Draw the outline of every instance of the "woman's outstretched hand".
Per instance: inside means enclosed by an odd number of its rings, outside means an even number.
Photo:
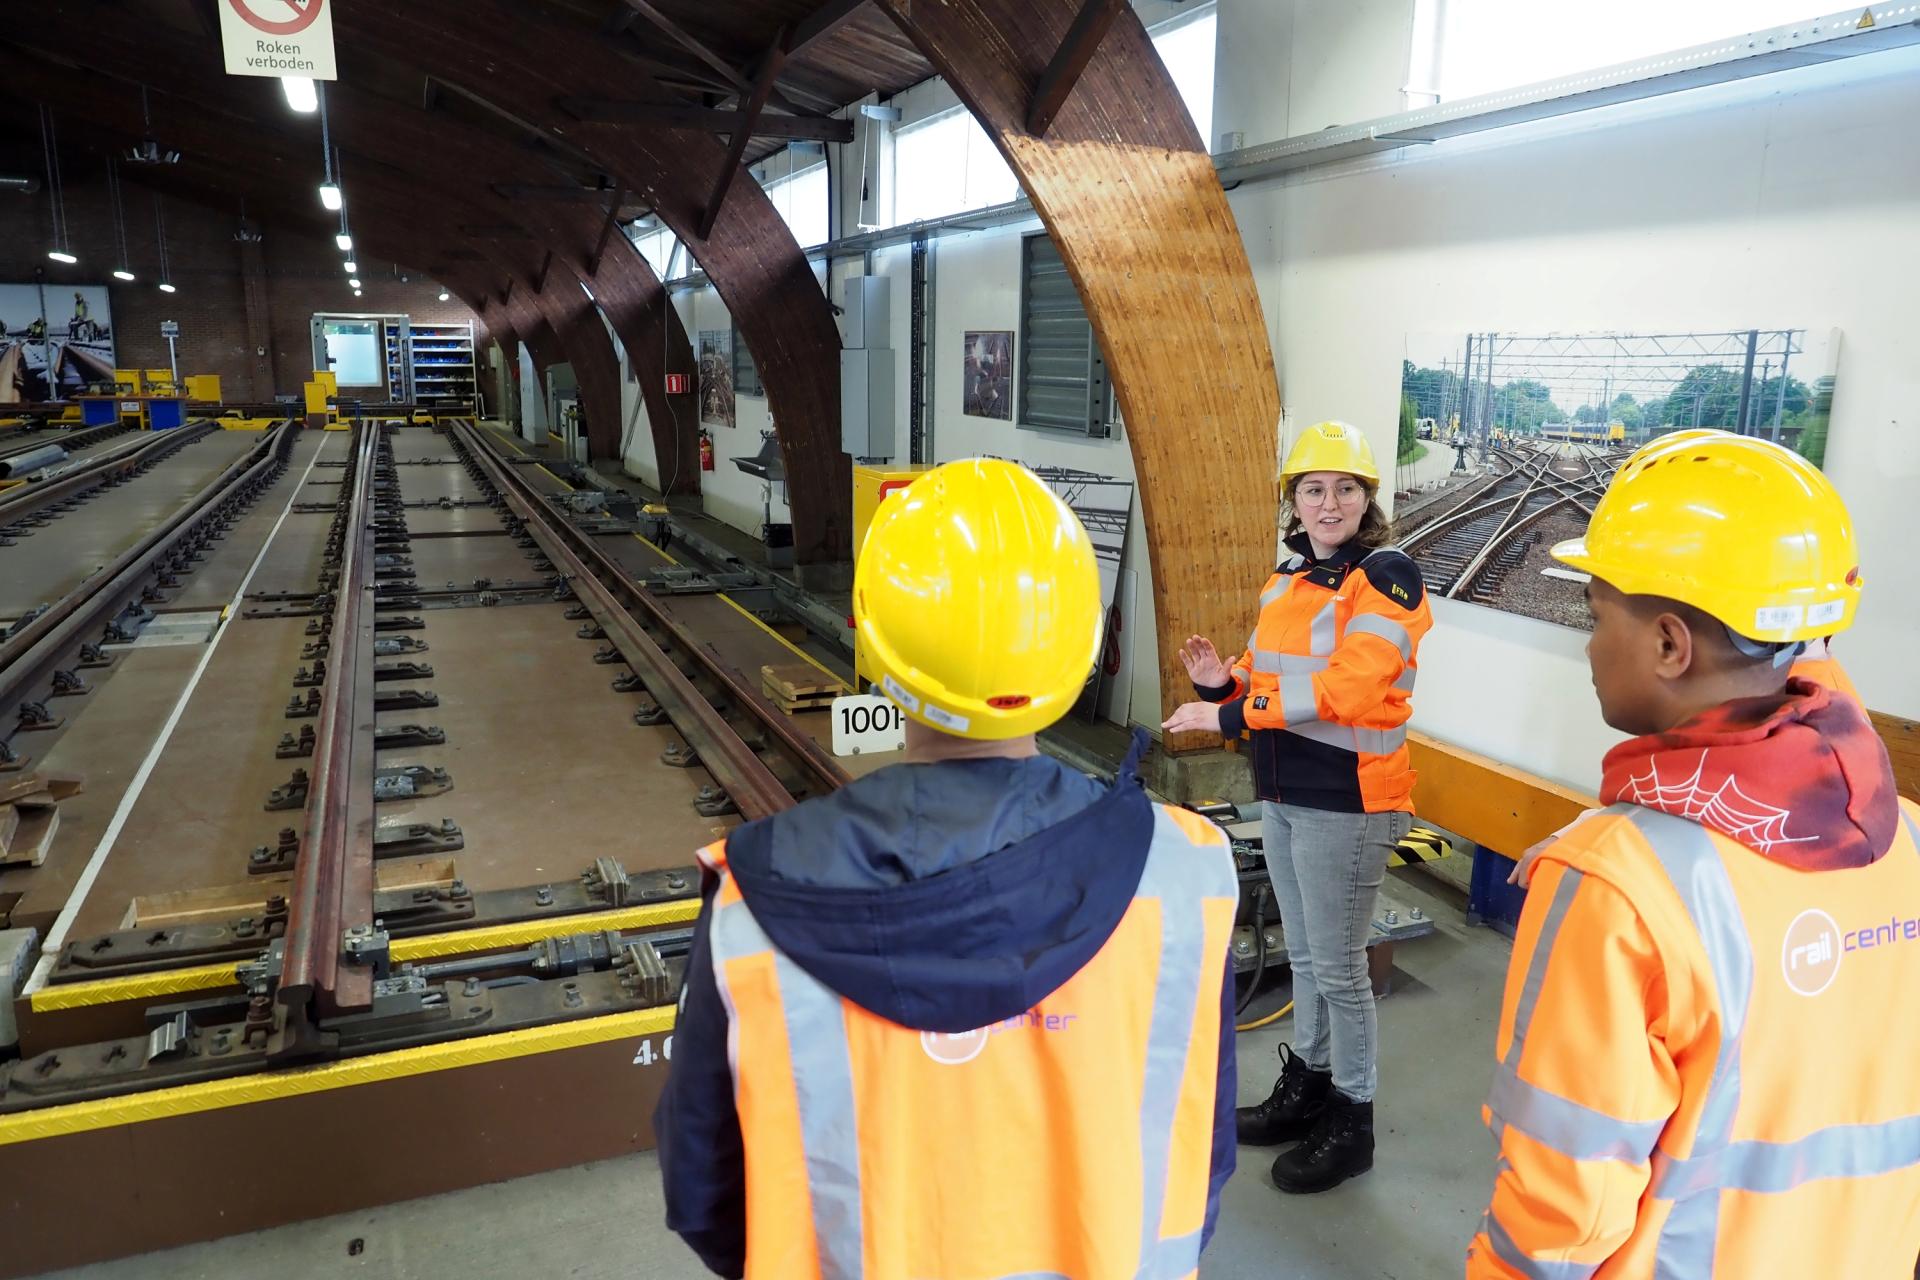
[[[1231,673],[1210,640],[1202,636],[1191,636],[1180,649],[1179,656],[1191,679],[1198,687],[1209,689],[1215,688],[1232,683]]]
[[[1163,732],[1174,733],[1207,732],[1216,734],[1220,732],[1220,704],[1196,701],[1181,705],[1163,724]]]

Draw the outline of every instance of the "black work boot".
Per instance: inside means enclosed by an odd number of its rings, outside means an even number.
[[[1271,1172],[1278,1189],[1291,1194],[1307,1194],[1325,1191],[1372,1168],[1374,1148],[1372,1101],[1356,1102],[1334,1089],[1327,1098],[1319,1123],[1303,1142],[1276,1158]]]
[[[1317,1124],[1332,1086],[1330,1072],[1309,1068],[1285,1042],[1278,1046],[1284,1068],[1268,1099],[1255,1106],[1236,1108],[1236,1126],[1238,1142],[1250,1145],[1272,1145],[1305,1137]]]

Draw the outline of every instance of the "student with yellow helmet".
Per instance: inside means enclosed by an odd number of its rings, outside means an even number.
[[[707,875],[675,1036],[674,1069],[655,1118],[670,1223],[720,1276],[1191,1276],[1234,1163],[1230,936],[1239,895],[1235,863],[1220,829],[1190,813],[1150,803],[1135,775],[1143,733],[1109,789],[1037,752],[1034,734],[1068,711],[1090,676],[1100,642],[1101,598],[1091,543],[1075,514],[1033,474],[1010,462],[974,459],[933,468],[881,506],[855,566],[853,615],[885,696],[906,716],[906,759],[776,816],[740,827],[699,854]]]
[[[1920,987],[1920,808],[1897,798],[1887,753],[1856,702],[1790,673],[1803,643],[1850,627],[1863,587],[1853,529],[1842,500],[1815,466],[1774,443],[1718,433],[1648,446],[1619,469],[1582,537],[1555,546],[1554,557],[1587,574],[1595,629],[1587,650],[1602,717],[1630,737],[1604,759],[1600,809],[1570,826],[1539,851],[1517,935],[1495,1043],[1498,1060],[1486,1114],[1501,1147],[1491,1203],[1467,1259],[1468,1280],[1546,1275],[1907,1276],[1920,1244],[1920,1023],[1887,1015],[1889,995]]]

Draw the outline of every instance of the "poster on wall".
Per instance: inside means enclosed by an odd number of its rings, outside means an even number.
[[[108,291],[105,286],[0,284],[0,403],[10,404],[68,398],[94,384],[114,381],[115,353]]]
[[[1616,470],[1637,446],[1681,429],[1716,428],[1777,442],[1824,467],[1840,340],[1837,329],[1788,328],[1709,331],[1651,328],[1643,331],[1533,334],[1499,332],[1408,335],[1401,374],[1395,541],[1415,557],[1432,593],[1584,630],[1593,625],[1583,600],[1586,578],[1551,559],[1550,548],[1558,541],[1583,535],[1595,504]]]
[[[732,336],[731,329],[703,330],[698,332],[698,351],[700,378],[700,420],[704,423],[733,427],[736,423]]]
[[[1009,331],[965,331],[964,338],[963,415],[1002,420],[1012,420],[1013,333]]]

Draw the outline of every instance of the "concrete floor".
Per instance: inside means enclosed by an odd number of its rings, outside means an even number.
[[[1397,870],[1398,891],[1442,922],[1439,933],[1401,947],[1394,991],[1380,1008],[1382,1039],[1379,1152],[1374,1173],[1319,1197],[1283,1198],[1266,1178],[1273,1153],[1246,1147],[1225,1194],[1219,1229],[1202,1263],[1204,1280],[1383,1280],[1460,1275],[1466,1246],[1489,1194],[1493,1172],[1493,1144],[1478,1118],[1492,1068],[1491,1048],[1509,945],[1499,933],[1464,926],[1458,896],[1429,893],[1421,875]],[[650,1153],[58,1273],[61,1280],[196,1280],[261,1275],[283,1280],[362,1275],[400,1280],[468,1280],[479,1275],[696,1280],[708,1273],[665,1227],[657,1164]],[[1277,1070],[1274,1045],[1287,1034],[1288,1019],[1240,1038],[1241,1102],[1264,1097]]]

